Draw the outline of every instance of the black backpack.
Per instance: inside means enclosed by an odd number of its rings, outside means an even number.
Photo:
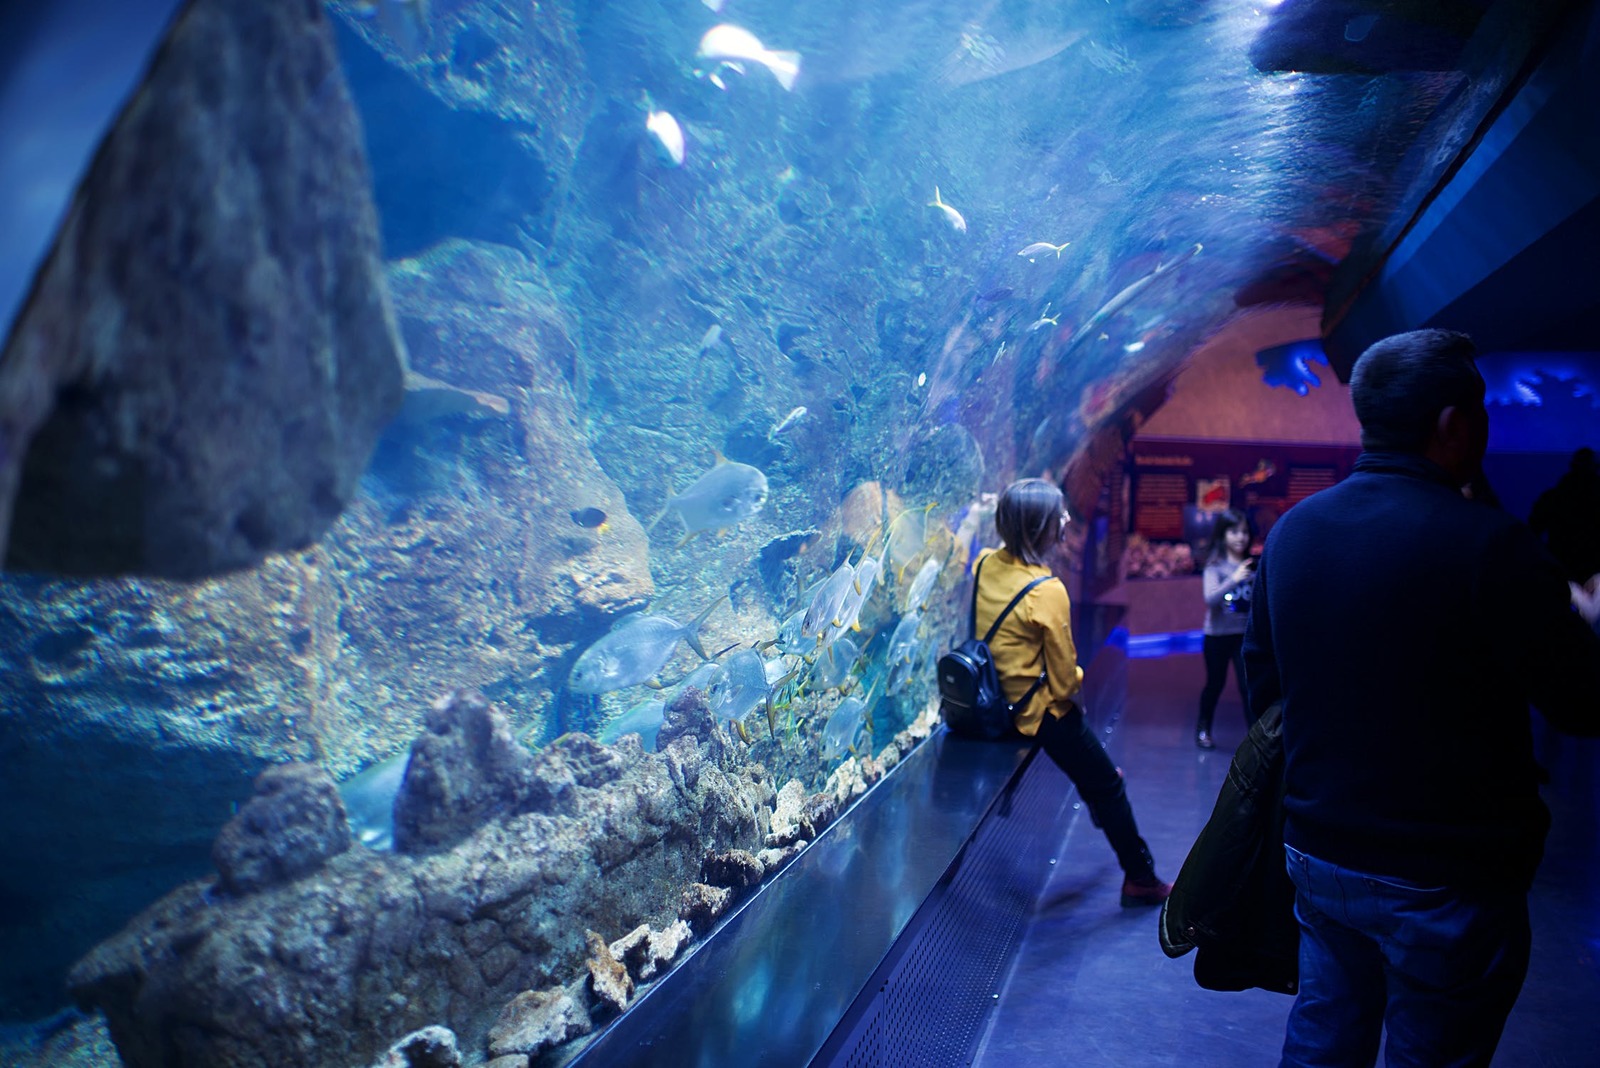
[[[1042,576],[1024,586],[997,617],[982,640],[976,637],[976,616],[978,585],[984,560],[980,562],[975,573],[970,621],[970,637],[942,656],[937,663],[938,684],[941,700],[941,715],[948,728],[955,734],[987,740],[996,740],[1014,731],[1012,720],[1016,710],[1025,706],[1048,677],[1044,671],[1017,703],[1007,703],[999,681],[989,646],[1003,621],[1032,589],[1053,576]]]

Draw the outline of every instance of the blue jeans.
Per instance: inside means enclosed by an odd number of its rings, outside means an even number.
[[[1287,868],[1296,889],[1296,915],[1301,929],[1299,994],[1289,1016],[1281,1068],[1367,1067],[1376,1063],[1381,1030],[1388,1027],[1385,1062],[1391,1068],[1447,1068],[1488,1065],[1526,974],[1531,940],[1525,891],[1467,895],[1445,887],[1431,888],[1342,868],[1287,847]]]

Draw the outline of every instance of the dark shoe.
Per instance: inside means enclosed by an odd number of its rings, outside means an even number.
[[[1147,906],[1160,906],[1172,893],[1172,884],[1163,882],[1154,875],[1144,879],[1126,878],[1121,890],[1121,905],[1125,908]]]
[[[1197,747],[1203,750],[1211,750],[1217,748],[1209,730],[1202,729],[1197,731],[1195,740]]]

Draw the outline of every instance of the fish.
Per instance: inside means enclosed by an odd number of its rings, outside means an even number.
[[[920,627],[922,619],[920,611],[912,611],[902,618],[891,637],[884,665],[888,672],[887,694],[894,695],[900,692],[909,678],[915,661],[917,648],[917,632]]]
[[[1053,317],[1048,314],[1050,305],[1047,303],[1040,317],[1028,327],[1029,333],[1042,329],[1047,326],[1055,326],[1059,325],[1059,313]]]
[[[855,583],[855,568],[846,559],[816,591],[806,611],[802,624],[801,632],[804,637],[820,637],[831,626],[833,626],[846,597]]]
[[[855,749],[866,712],[866,704],[863,698],[852,696],[844,699],[829,716],[823,728],[819,748],[823,759],[836,759]]]
[[[573,510],[569,513],[574,523],[579,526],[588,529],[604,530],[609,526],[607,513],[597,507],[587,507]]]
[[[890,525],[887,550],[888,559],[898,573],[926,548],[929,536],[928,515],[934,505],[930,504],[925,508],[918,510],[906,509],[896,516]]]
[[[933,589],[940,570],[940,561],[931,558],[922,565],[910,586],[904,611],[916,612],[923,606]]]
[[[679,641],[687,641],[701,659],[709,659],[699,641],[698,632],[708,615],[726,599],[725,594],[715,600],[686,626],[665,615],[637,614],[628,616],[579,656],[569,677],[568,688],[574,693],[601,693],[645,682],[655,676],[675,652]]]
[[[768,482],[763,472],[750,465],[725,460],[718,455],[716,464],[702,475],[685,491],[668,499],[664,510],[677,510],[690,534],[702,531],[718,531],[732,527],[756,515],[768,497]]]
[[[646,129],[655,139],[664,156],[674,167],[682,165],[685,159],[686,141],[684,133],[677,119],[671,114],[663,110],[650,109],[647,114]]]
[[[746,72],[746,68],[741,63],[724,61],[719,63],[711,71],[702,73],[704,77],[720,90],[727,91],[727,85],[721,76],[723,70],[728,70],[738,74],[742,77]]]
[[[739,720],[766,701],[770,691],[765,662],[754,649],[740,649],[722,662],[723,674],[713,682],[708,692],[711,710],[714,715],[730,722]]]
[[[608,724],[601,733],[598,740],[608,745],[615,745],[625,734],[638,734],[646,750],[655,751],[658,734],[663,722],[667,703],[664,698],[657,697],[644,700]]]
[[[860,655],[860,649],[853,640],[847,637],[842,637],[822,650],[813,666],[812,683],[818,690],[838,687],[846,678]]]
[[[723,331],[719,324],[712,324],[704,333],[697,347],[696,354],[705,352],[717,345],[721,339]]]
[[[849,630],[858,628],[860,615],[881,575],[882,567],[880,559],[865,557],[856,568],[852,583],[822,639],[824,646],[830,646]]]
[[[803,629],[806,609],[800,609],[791,614],[781,626],[775,642],[779,650],[785,654],[794,655],[814,648],[814,642],[808,641]]]
[[[950,226],[959,232],[966,233],[968,228],[966,221],[960,212],[943,201],[937,184],[935,190],[935,200],[927,205],[940,209]]]
[[[1081,341],[1093,334],[1099,333],[1101,325],[1133,300],[1165,274],[1193,257],[1203,250],[1203,244],[1197,243],[1170,261],[1159,265],[1150,273],[1130,284],[1114,296],[1089,317],[1072,335],[1064,347],[1065,351],[1070,351]]]
[[[364,845],[375,850],[390,850],[393,846],[393,804],[407,769],[410,752],[409,748],[368,767],[338,785],[352,835]]]
[[[1018,251],[1017,255],[1028,258],[1030,262],[1035,262],[1037,257],[1053,251],[1058,259],[1064,249],[1070,246],[1071,241],[1056,245],[1046,242],[1035,242]]]
[[[769,441],[774,440],[779,436],[799,423],[808,413],[808,409],[804,406],[798,406],[793,409],[770,430],[768,435]]]
[[[745,61],[758,63],[766,67],[785,90],[792,90],[800,70],[801,58],[797,52],[770,50],[748,30],[731,24],[719,24],[706,32],[700,42],[697,54],[699,58],[715,60],[730,64]]]

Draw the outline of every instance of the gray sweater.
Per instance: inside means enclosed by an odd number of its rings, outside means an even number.
[[[1245,633],[1252,587],[1251,578],[1238,585],[1231,584],[1230,578],[1239,565],[1224,558],[1207,565],[1203,574],[1203,596],[1207,610],[1203,631],[1207,636],[1240,635]]]

